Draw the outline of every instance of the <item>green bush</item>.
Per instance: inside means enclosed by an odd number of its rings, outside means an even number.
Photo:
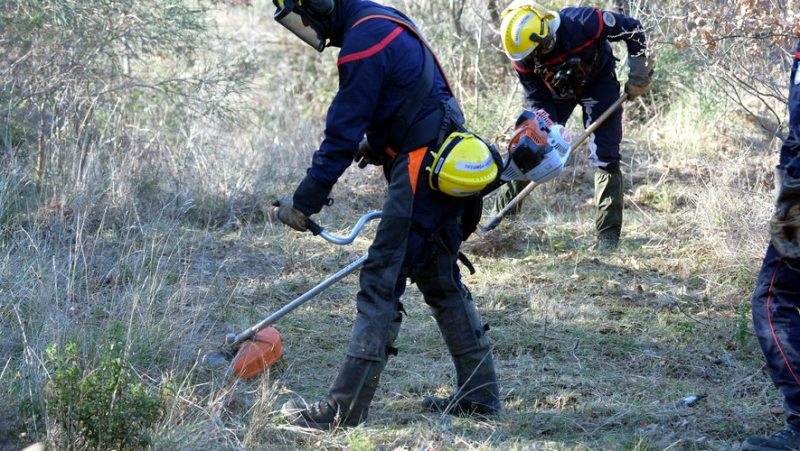
[[[52,344],[47,350],[47,364],[51,377],[46,389],[46,400],[52,416],[64,432],[59,441],[61,445],[69,448],[118,449],[142,448],[150,443],[149,430],[161,419],[164,409],[162,397],[131,376],[123,347],[118,340],[105,349],[97,365],[93,367],[80,355],[76,342],[69,343],[62,349]]]

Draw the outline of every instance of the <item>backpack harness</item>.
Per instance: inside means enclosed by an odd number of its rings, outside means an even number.
[[[432,142],[437,144],[433,147],[438,147],[449,133],[457,129],[462,129],[465,121],[452,89],[441,65],[430,46],[410,19],[398,11],[376,7],[367,7],[360,11],[355,23],[351,29],[368,20],[378,18],[394,22],[410,32],[423,44],[423,65],[421,77],[414,86],[407,90],[394,90],[405,97],[398,111],[389,134],[387,153],[392,157],[411,151]],[[451,97],[446,101],[441,102],[433,112],[415,122],[414,120],[423,106],[433,104],[428,98],[433,87],[435,76],[435,66],[438,66]]]

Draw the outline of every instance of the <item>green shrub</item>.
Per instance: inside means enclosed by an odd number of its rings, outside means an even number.
[[[164,405],[162,397],[131,376],[122,344],[116,341],[107,347],[94,368],[80,355],[77,344],[73,342],[68,344],[62,349],[52,344],[47,350],[47,364],[52,376],[46,388],[46,400],[52,416],[64,432],[59,441],[62,446],[95,449],[125,449],[146,447],[150,441],[148,432],[163,415]]]

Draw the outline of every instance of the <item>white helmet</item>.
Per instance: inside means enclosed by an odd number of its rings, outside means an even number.
[[[514,133],[509,144],[509,149],[504,164],[504,170],[500,178],[505,181],[518,180],[525,180],[541,183],[551,180],[560,174],[571,153],[572,137],[566,128],[553,122],[544,110],[531,111],[525,110],[518,119]]]

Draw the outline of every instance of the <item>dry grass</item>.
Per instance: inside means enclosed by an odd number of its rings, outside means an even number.
[[[50,381],[43,355],[48,345],[76,340],[87,359],[95,358],[115,327],[123,327],[131,367],[145,384],[167,394],[164,418],[153,429],[153,449],[625,449],[734,449],[745,436],[780,426],[780,398],[763,372],[762,358],[749,323],[749,297],[766,243],[765,225],[770,209],[770,171],[776,143],[742,140],[758,132],[716,133],[721,115],[695,109],[690,101],[669,111],[656,111],[650,121],[637,120],[646,105],[628,106],[629,132],[625,140],[626,216],[622,247],[611,255],[593,251],[592,171],[580,155],[563,177],[534,191],[521,213],[485,236],[474,236],[464,246],[479,273],[465,276],[484,321],[489,323],[505,413],[483,422],[424,413],[418,404],[424,394],[448,394],[455,376],[447,351],[416,287],[410,286],[403,302],[408,312],[397,345],[401,354],[390,360],[366,425],[333,433],[310,432],[288,426],[278,413],[280,404],[295,394],[311,399],[325,395],[345,353],[352,324],[357,277],[350,276],[279,322],[286,354],[265,376],[245,381],[199,363],[204,351],[218,346],[226,333],[245,329],[366,252],[374,224],[353,245],[338,247],[279,225],[265,203],[275,195],[292,191],[321,135],[325,109],[335,89],[334,51],[318,56],[295,42],[270,22],[268,8],[257,2],[254,8],[226,10],[219,24],[263,66],[247,125],[232,132],[203,123],[186,124],[178,144],[153,140],[170,150],[159,172],[131,174],[136,158],[112,162],[108,178],[57,205],[43,206],[22,219],[0,247],[0,438],[20,446],[36,439],[59,443],[59,427],[51,421],[41,389]],[[509,73],[492,76],[503,86],[488,85],[468,69],[481,63],[470,55],[473,44],[490,53],[482,40],[447,50],[467,106],[492,105],[473,119],[487,136],[500,139],[519,108]],[[315,218],[332,231],[346,233],[360,215],[380,208],[384,189],[379,170],[350,168],[332,193],[337,203]],[[695,393],[707,396],[689,407],[680,401]],[[692,129],[711,137],[698,144]],[[444,43],[445,30],[432,35]]]

